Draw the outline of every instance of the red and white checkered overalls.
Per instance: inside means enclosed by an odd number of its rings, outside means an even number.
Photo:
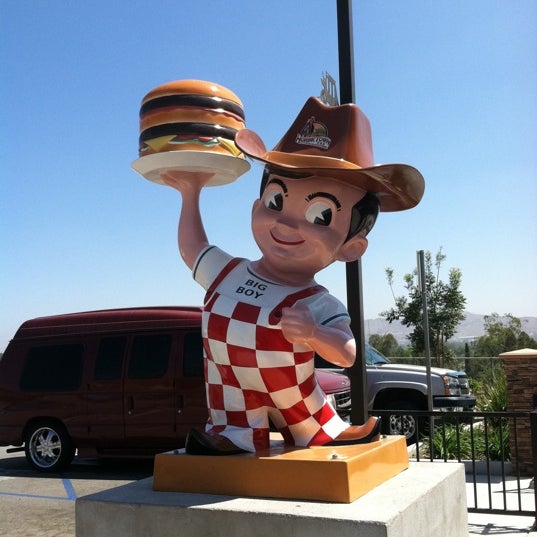
[[[348,425],[337,414],[326,398],[315,377],[313,353],[309,347],[287,342],[278,326],[281,309],[301,300],[309,307],[317,322],[327,325],[348,317],[345,307],[321,286],[305,288],[288,287],[265,280],[253,273],[248,260],[232,258],[217,248],[210,246],[200,254],[193,271],[194,277],[207,291],[202,321],[202,333],[206,355],[205,375],[209,417],[207,428],[228,438],[237,446],[249,452],[269,448],[269,417],[282,434],[287,444],[303,446],[322,445],[337,437]]]

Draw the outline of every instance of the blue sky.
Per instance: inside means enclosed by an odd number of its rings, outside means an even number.
[[[1,88],[4,105],[0,113],[1,203],[0,352],[23,320],[36,316],[100,308],[162,304],[200,304],[203,294],[180,260],[176,247],[176,226],[181,197],[173,190],[144,180],[129,167],[137,157],[138,115],[141,98],[152,88],[170,80],[194,78],[217,82],[232,89],[243,101],[248,127],[258,132],[269,148],[276,144],[309,96],[319,94],[324,70],[338,79],[336,1],[241,0],[190,2],[178,0],[73,2],[56,0],[27,2],[3,0],[0,34]],[[444,251],[447,257],[441,277],[446,280],[449,267],[460,267],[468,311],[475,313],[511,313],[517,316],[537,316],[537,3],[533,0],[369,1],[353,2],[356,101],[371,120],[376,163],[408,163],[422,171],[427,185],[422,203],[411,211],[381,215],[370,237],[370,246],[362,261],[365,317],[373,318],[393,305],[384,270],[387,266],[394,268],[398,294],[403,292],[402,277],[416,265],[416,250]],[[234,184],[204,190],[202,204],[209,239],[233,254],[255,258],[259,253],[250,234],[249,211],[258,191],[261,168],[256,164]],[[325,270],[317,279],[345,301],[345,268],[340,263]]]

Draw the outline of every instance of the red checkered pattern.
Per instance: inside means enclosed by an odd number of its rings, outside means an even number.
[[[203,327],[204,345],[206,352],[205,373],[207,397],[210,417],[207,429],[224,435],[240,448],[250,451],[258,451],[269,447],[269,418],[280,431],[287,443],[300,446],[321,445],[338,436],[348,425],[342,421],[329,403],[316,380],[314,372],[313,354],[309,348],[289,343],[283,336],[277,324],[271,324],[269,318],[281,305],[270,311],[258,305],[237,300],[237,293],[221,293],[220,284],[228,276],[224,274],[209,291],[203,314]],[[309,288],[293,294],[293,302],[318,292],[318,288]],[[228,283],[227,288],[234,289],[238,286]],[[233,266],[229,277],[233,278]]]

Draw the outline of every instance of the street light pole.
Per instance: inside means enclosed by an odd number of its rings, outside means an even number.
[[[348,371],[351,382],[351,398],[352,402],[351,415],[351,423],[356,424],[364,423],[368,417],[366,368],[365,359],[365,343],[362,286],[361,260],[346,263],[347,306],[351,320],[351,328],[356,341],[356,360],[354,366]],[[338,47],[340,100],[340,104],[355,103],[354,82],[354,65],[352,19],[352,0],[337,0]]]

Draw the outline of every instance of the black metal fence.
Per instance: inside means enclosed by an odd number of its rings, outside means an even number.
[[[465,464],[469,512],[529,516],[535,517],[534,528],[537,528],[537,495],[535,487],[531,488],[529,482],[537,474],[537,411],[527,412],[484,412],[390,411],[374,411],[374,415],[381,415],[385,421],[407,415],[416,420],[418,442],[411,449],[411,460],[418,462],[457,462]],[[529,429],[530,439],[526,438]]]

